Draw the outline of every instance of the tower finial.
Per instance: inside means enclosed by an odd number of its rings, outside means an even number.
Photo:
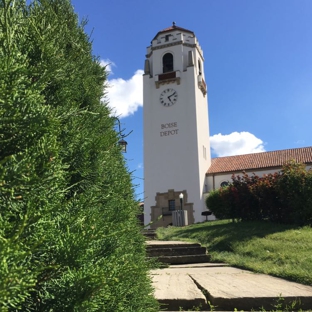
[[[173,27],[176,27],[176,23],[173,21],[172,25],[173,23]]]

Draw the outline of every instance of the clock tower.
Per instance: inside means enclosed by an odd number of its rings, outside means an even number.
[[[193,32],[177,26],[173,22],[173,26],[158,32],[147,49],[143,79],[144,135],[144,213],[145,225],[152,221],[151,228],[172,224],[172,212],[181,208],[187,212],[188,224],[205,220],[201,213],[206,210],[204,193],[206,192],[205,175],[211,163],[209,136],[207,90],[205,81],[203,52]]]

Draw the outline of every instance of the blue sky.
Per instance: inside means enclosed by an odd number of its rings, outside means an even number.
[[[209,116],[212,157],[312,146],[312,0],[159,0],[115,0],[111,1],[95,0],[71,0],[79,19],[88,18],[86,32],[90,34],[93,42],[93,53],[105,64],[110,64],[109,86],[107,98],[116,111],[126,132],[134,131],[126,139],[128,143],[128,151],[125,155],[129,169],[133,174],[136,194],[138,199],[143,199],[143,151],[142,74],[146,49],[157,32],[172,25],[173,20],[179,26],[194,31],[204,52],[205,64],[205,77],[208,88]]]

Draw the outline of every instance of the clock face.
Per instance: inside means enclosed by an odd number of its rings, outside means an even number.
[[[171,106],[176,103],[178,95],[177,93],[174,89],[170,88],[166,89],[160,94],[160,103],[164,106],[168,107]]]

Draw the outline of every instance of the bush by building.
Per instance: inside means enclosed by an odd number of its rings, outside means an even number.
[[[242,176],[238,175],[232,175],[232,182],[227,186],[214,191],[210,193],[206,200],[207,207],[213,212],[217,218],[229,218],[243,220],[268,220],[276,222],[292,224],[293,223],[303,225],[312,223],[312,170],[306,170],[305,165],[291,161],[282,167],[282,170],[273,174],[268,174],[261,177],[254,175],[250,176],[244,172]]]

